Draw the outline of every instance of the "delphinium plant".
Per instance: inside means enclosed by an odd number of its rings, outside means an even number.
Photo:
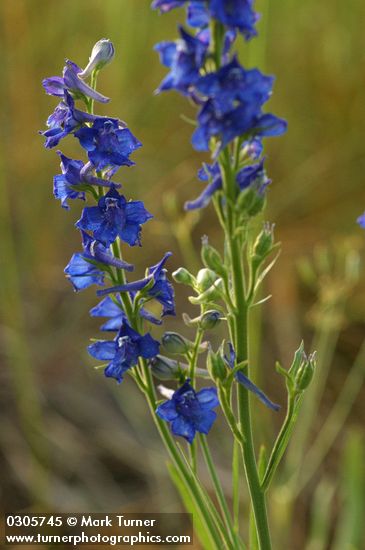
[[[286,130],[286,121],[262,111],[272,91],[273,78],[262,74],[259,70],[242,68],[235,50],[235,40],[254,37],[257,17],[249,0],[231,1],[155,0],[153,6],[163,12],[187,4],[189,31],[180,26],[178,41],[159,43],[156,48],[169,71],[158,91],[174,89],[186,96],[198,113],[192,140],[195,150],[210,153],[211,162],[203,165],[198,178],[207,184],[198,198],[188,202],[186,208],[190,210],[213,205],[224,234],[224,249],[220,252],[203,239],[201,254],[203,265],[196,275],[182,267],[173,273],[174,280],[191,288],[190,302],[199,308],[195,317],[182,316],[186,326],[196,331],[193,340],[172,331],[164,332],[160,341],[152,333],[154,325],[160,325],[164,316],[175,315],[174,292],[165,268],[169,252],[155,265],[147,268],[144,278],[132,277],[133,265],[125,261],[124,248],[140,246],[142,226],[152,217],[141,201],[131,200],[114,178],[119,168],[133,165],[131,155],[141,144],[121,119],[100,116],[94,113],[95,102],[107,103],[108,99],[96,90],[97,77],[101,69],[113,59],[114,49],[110,41],[103,38],[95,46],[85,69],[68,60],[61,77],[46,78],[43,83],[46,92],[60,98],[60,102],[47,121],[48,129],[43,132],[46,148],[55,148],[67,136],[75,136],[84,152],[85,160],[70,159],[58,150],[62,173],[54,177],[54,194],[64,208],[69,208],[68,200],[80,199],[88,201],[75,225],[81,233],[82,250],[73,255],[64,272],[77,292],[96,284],[101,301],[91,310],[91,315],[108,319],[101,328],[110,338],[93,340],[88,349],[90,355],[100,361],[105,375],[121,383],[126,376],[130,376],[146,397],[156,425],[170,456],[170,473],[188,509],[193,512],[195,529],[204,547],[238,549],[246,548],[243,538],[249,536],[249,548],[271,549],[271,540],[266,508],[266,493],[286,448],[302,402],[304,392],[312,378],[315,360],[313,354],[307,356],[301,343],[288,370],[277,364],[277,371],[284,376],[287,392],[287,415],[268,459],[264,453],[256,457],[251,421],[252,407],[267,407],[275,413],[279,408],[252,382],[250,371],[248,320],[251,309],[263,302],[258,296],[263,280],[275,263],[279,246],[274,242],[273,225],[267,222],[257,231],[257,220],[262,214],[270,181],[265,171],[262,139],[280,135]],[[233,467],[233,507],[227,501],[210,450],[207,437],[219,412],[224,416],[232,435]],[[240,463],[242,459],[250,497],[251,519],[240,512]],[[215,494],[213,499],[201,482],[199,471],[200,454],[206,463]],[[223,322],[227,327],[225,338],[216,350],[209,341],[209,335]],[[153,300],[161,304],[161,319],[149,308]],[[262,434],[255,436],[262,444]]]

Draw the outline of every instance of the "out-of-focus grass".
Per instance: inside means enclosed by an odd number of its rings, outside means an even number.
[[[164,72],[152,47],[155,42],[176,37],[175,24],[183,18],[181,10],[162,17],[149,9],[150,0],[15,0],[2,0],[0,7],[0,30],[2,68],[1,137],[2,173],[10,215],[2,220],[7,226],[1,237],[1,260],[7,267],[0,272],[3,295],[7,298],[2,309],[2,376],[9,426],[16,426],[17,439],[10,429],[3,431],[2,446],[6,448],[7,464],[13,464],[25,435],[15,412],[19,393],[14,392],[10,374],[16,370],[26,389],[30,366],[44,396],[43,418],[50,439],[51,467],[50,486],[76,505],[90,501],[102,503],[119,501],[111,479],[117,470],[121,470],[118,488],[129,481],[137,500],[147,485],[150,496],[163,478],[158,444],[151,435],[151,423],[138,421],[139,434],[135,434],[129,417],[148,414],[134,407],[135,395],[129,384],[117,388],[126,412],[121,414],[102,375],[90,369],[91,363],[84,350],[89,337],[97,335],[97,326],[86,312],[97,301],[92,290],[75,296],[62,271],[72,253],[79,248],[79,237],[73,226],[82,205],[73,205],[72,212],[64,212],[52,197],[52,176],[59,171],[57,155],[44,149],[38,133],[57,101],[43,93],[40,83],[43,77],[60,73],[65,56],[83,66],[95,41],[108,36],[116,46],[116,58],[99,79],[99,89],[113,100],[98,111],[125,119],[144,147],[135,154],[136,167],[121,170],[119,178],[128,197],[142,198],[156,218],[143,229],[144,247],[132,254],[139,272],[156,261],[168,248],[175,252],[169,267],[178,267],[182,258],[163,196],[176,192],[178,209],[186,198],[199,194],[201,187],[194,175],[204,157],[193,152],[190,145],[191,129],[178,114],[192,115],[185,100],[174,94],[152,96]],[[279,349],[284,354],[291,355],[302,327],[299,321],[304,309],[294,283],[293,261],[331,233],[356,232],[355,219],[365,207],[364,182],[365,165],[364,144],[365,112],[363,101],[365,57],[364,6],[363,0],[308,2],[258,0],[257,8],[264,13],[258,29],[265,33],[247,47],[239,46],[244,58],[277,76],[270,108],[289,122],[289,134],[267,144],[268,166],[273,182],[270,190],[268,215],[277,225],[278,237],[285,245],[270,286],[277,292],[263,322],[266,331],[264,359]],[[124,437],[138,453],[146,444],[151,450],[152,489],[124,445],[111,443]],[[220,238],[210,209],[201,215],[193,232],[193,242],[198,247],[201,234],[208,233],[213,241]],[[14,491],[14,503],[21,506],[33,502],[13,471],[9,485]],[[107,412],[92,437],[94,421],[93,399]],[[81,158],[77,142],[71,138],[60,147],[66,153]],[[93,464],[88,472],[83,472],[79,461],[88,456]],[[62,454],[51,434],[55,433],[66,441]],[[75,422],[81,411],[89,417],[90,425]],[[365,300],[360,297],[357,306],[357,323]],[[178,315],[189,307],[179,298]],[[265,374],[265,385],[275,387],[275,383]],[[76,455],[75,464],[65,469],[64,465]],[[10,349],[25,353],[16,359]],[[179,329],[179,318],[169,326]],[[347,352],[352,355],[357,336]],[[89,483],[98,473],[100,482]],[[80,445],[76,444],[79,433],[83,434]],[[9,329],[16,344],[9,342]],[[278,334],[284,342],[280,349]],[[72,479],[78,480],[73,490]]]

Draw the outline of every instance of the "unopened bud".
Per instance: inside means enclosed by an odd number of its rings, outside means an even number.
[[[195,305],[201,305],[209,303],[222,297],[222,293],[224,292],[224,288],[223,279],[219,278],[206,290],[197,296],[192,296],[188,298],[190,302]]]
[[[248,216],[253,217],[262,211],[265,205],[265,194],[257,191],[257,189],[251,188],[241,192],[238,198],[237,207],[240,212],[245,212]]]
[[[202,243],[201,256],[203,262],[206,267],[211,269],[219,275],[224,277],[226,274],[226,270],[224,266],[224,263],[221,256],[217,250],[209,244],[207,235],[202,238]]]
[[[164,380],[169,380],[177,378],[179,374],[180,370],[178,362],[161,355],[157,355],[152,359],[150,360],[150,364],[152,373],[157,379]]]
[[[184,355],[190,351],[193,347],[193,343],[186,339],[178,333],[172,332],[166,332],[162,338],[162,343],[166,351],[172,354],[179,354]]]
[[[253,261],[257,263],[261,263],[269,253],[273,247],[274,239],[273,233],[274,225],[270,225],[269,223],[265,223],[263,229],[259,235],[258,235],[253,247]]]
[[[79,75],[80,77],[84,79],[90,76],[93,71],[98,71],[101,69],[113,59],[114,55],[114,47],[112,42],[108,39],[100,39],[94,46],[91,53],[88,64],[85,68]]]
[[[222,316],[220,312],[216,310],[209,310],[200,316],[200,321],[199,323],[200,327],[204,330],[210,330],[214,328],[220,321]]]
[[[207,368],[210,375],[213,380],[217,380],[224,381],[226,377],[227,372],[227,368],[225,363],[220,353],[214,353],[211,349],[208,354],[207,363]]]
[[[178,283],[184,284],[192,287],[196,284],[195,278],[188,270],[182,267],[180,268],[174,272],[172,274],[173,279]]]
[[[212,269],[204,268],[200,270],[199,271],[197,275],[196,284],[200,292],[203,292],[210,288],[213,284],[218,278],[217,274]]]
[[[303,359],[304,359],[296,374],[295,379],[295,389],[297,392],[301,392],[305,390],[310,384],[314,374],[316,363],[315,354],[311,354],[308,358],[304,355]]]

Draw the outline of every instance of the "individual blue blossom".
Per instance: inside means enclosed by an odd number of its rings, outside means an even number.
[[[222,178],[219,164],[216,162],[211,165],[204,164],[202,169],[198,173],[198,178],[202,181],[209,181],[209,183],[200,195],[196,199],[191,201],[187,201],[184,206],[185,210],[192,210],[196,209],[205,208],[210,202],[212,197],[216,191],[222,189]]]
[[[268,179],[264,168],[264,164],[265,158],[262,158],[261,161],[255,164],[243,167],[238,173],[236,177],[236,180],[241,191],[242,191],[255,184],[259,193],[263,193],[268,185],[272,182]]]
[[[253,7],[253,0],[209,0],[209,9],[212,17],[229,27],[236,28],[248,39],[256,35],[255,25],[259,18],[257,13],[254,12]]]
[[[119,292],[125,292],[134,293],[140,291],[148,298],[156,299],[162,306],[162,316],[169,315],[175,315],[174,289],[172,285],[167,278],[164,264],[171,255],[171,252],[167,252],[160,262],[152,267],[148,268],[145,278],[132,282],[97,291],[98,296],[102,296]]]
[[[98,101],[102,103],[106,103],[110,101],[106,96],[104,96],[86,84],[80,77],[80,73],[82,73],[82,69],[70,60],[66,60],[66,64],[63,71],[63,77],[52,77],[44,79],[42,83],[46,93],[56,96],[63,97],[65,91],[69,92],[76,98],[89,98]]]
[[[108,296],[90,310],[91,317],[105,317],[109,319],[101,326],[101,331],[119,331],[122,324],[126,319],[126,315],[122,308],[122,304],[120,296],[116,294],[115,301]]]
[[[216,113],[212,100],[208,100],[198,114],[198,120],[199,126],[195,131],[192,138],[192,144],[197,151],[208,151],[211,137],[217,137],[220,141],[220,146],[217,153],[229,143],[237,137],[244,135],[255,137],[277,136],[282,134],[286,131],[287,125],[286,121],[271,114],[262,114],[261,111],[256,111],[252,105],[246,104],[240,105],[231,111],[223,115]]]
[[[212,410],[219,405],[216,388],[205,388],[197,392],[192,388],[189,378],[178,390],[174,392],[171,398],[157,407],[156,412],[159,417],[171,424],[171,431],[175,435],[184,437],[191,445],[195,437],[196,432],[208,434],[217,416],[216,412]]]
[[[195,87],[200,94],[212,100],[212,104],[217,115],[223,115],[233,110],[238,103],[250,105],[257,111],[270,97],[274,79],[273,77],[264,75],[257,69],[246,70],[241,66],[236,57],[232,61],[219,69],[219,70],[200,77],[195,84]]]
[[[139,357],[147,359],[151,359],[159,353],[159,343],[148,333],[143,336],[130,327],[127,321],[124,321],[116,337],[113,341],[98,341],[92,344],[88,347],[88,351],[91,356],[99,360],[109,362],[104,371],[105,376],[115,378],[118,383],[122,382],[124,373],[137,364]]]
[[[97,206],[88,207],[84,208],[81,218],[76,224],[79,229],[92,231],[94,238],[108,246],[114,242],[118,236],[125,242],[131,246],[140,245],[140,241],[141,225],[153,217],[144,207],[143,202],[139,201],[127,201],[124,196],[120,195],[113,185],[110,190],[103,196],[99,200]]]
[[[130,166],[135,163],[129,159],[130,154],[142,145],[135,137],[128,128],[124,127],[123,123],[116,119],[108,118],[99,118],[94,121],[92,127],[82,127],[74,133],[79,140],[81,145],[87,152],[89,160],[98,171],[106,167]]]
[[[274,403],[245,375],[242,371],[238,370],[234,375],[236,380],[248,390],[255,394],[260,400],[264,404],[269,408],[276,411],[280,409],[280,406]],[[230,369],[234,369],[236,365],[236,354],[234,349],[231,343],[229,343],[229,356],[224,357],[227,365]]]
[[[85,165],[83,161],[71,159],[65,156],[61,151],[56,151],[60,157],[62,174],[54,175],[54,194],[55,198],[60,200],[63,208],[69,209],[67,201],[69,199],[85,199],[85,194],[83,190],[79,190],[78,187],[88,185],[94,185],[106,187],[109,187],[113,185],[118,188],[121,185],[101,178],[95,177],[92,173],[91,169],[93,168],[90,162]]]
[[[200,76],[200,70],[204,64],[205,59],[209,44],[207,44],[197,37],[192,36],[181,27],[179,29],[181,38],[175,42],[161,42],[154,47],[160,53],[161,62],[166,66],[171,69],[169,73],[162,82],[158,91],[163,91],[171,89],[175,89],[185,94],[188,94],[190,88]]]
[[[98,71],[101,69],[113,59],[115,52],[113,44],[109,39],[100,39],[94,46],[91,53],[88,64],[78,76],[83,79],[87,78],[91,75],[93,71]]]
[[[83,290],[94,284],[102,286],[104,283],[104,272],[95,265],[89,262],[82,253],[75,253],[66,267],[64,271],[67,277],[73,285],[75,291]]]
[[[210,16],[225,25],[232,28],[236,28],[248,39],[257,34],[256,32],[255,25],[258,19],[258,15],[253,11],[253,0],[189,0],[188,8],[188,22],[193,26],[203,26],[209,23]],[[158,9],[163,13],[167,12],[175,8],[181,7],[186,4],[188,0],[154,0],[152,4],[153,8]]]
[[[361,227],[365,229],[365,211],[362,215],[357,218],[357,222]]]
[[[79,110],[75,108],[73,99],[69,93],[65,90],[63,100],[58,105],[53,113],[47,118],[47,125],[49,129],[39,133],[46,137],[45,146],[47,148],[52,148],[58,145],[61,139],[74,132],[84,124],[94,122],[98,117]]]
[[[88,235],[86,232],[82,232],[83,246],[83,252],[74,254],[64,271],[67,277],[73,285],[76,291],[82,290],[94,284],[100,285],[104,285],[104,270],[110,266],[129,271],[131,271],[135,268],[131,265],[113,256],[108,248]]]
[[[191,26],[197,28],[206,28],[209,24],[209,12],[207,8],[206,0],[198,0],[193,2],[188,5],[187,14],[187,23]]]
[[[109,319],[101,326],[101,331],[113,331],[117,332],[126,318],[126,314],[124,312],[120,295],[116,294],[115,297],[115,301],[108,296],[102,300],[99,304],[90,310],[90,315],[93,317],[105,317]],[[153,316],[149,311],[142,307],[139,311],[141,317],[155,325],[160,325],[162,321]],[[132,300],[134,299],[136,293],[130,293]]]

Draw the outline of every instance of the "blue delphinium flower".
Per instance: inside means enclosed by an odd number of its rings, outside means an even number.
[[[119,295],[115,297],[116,302],[110,297],[108,296],[102,300],[99,304],[93,307],[90,311],[91,317],[104,317],[109,318],[101,327],[101,331],[119,331],[122,324],[126,319],[126,316],[122,308],[123,308],[121,300]]]
[[[86,84],[79,76],[82,70],[78,65],[69,60],[66,60],[66,64],[63,71],[63,77],[52,77],[44,79],[42,83],[45,90],[48,94],[61,97],[63,96],[65,91],[67,91],[72,94],[74,98],[84,98],[86,97],[98,101],[102,103],[106,103],[110,101],[106,96],[104,96]]]
[[[149,333],[142,336],[137,332],[131,328],[127,321],[123,322],[116,338],[112,341],[99,341],[92,344],[87,348],[91,356],[99,360],[108,362],[108,366],[104,369],[105,376],[115,378],[120,383],[123,379],[124,373],[137,364],[139,357],[150,359],[156,356],[159,352],[159,342],[153,339]]]
[[[106,195],[102,196],[99,200],[97,206],[87,207],[83,209],[82,216],[76,224],[79,229],[92,231],[94,238],[108,246],[114,242],[118,236],[125,242],[131,246],[140,245],[140,241],[141,225],[153,217],[145,208],[141,201],[127,201],[124,196],[120,195],[113,185]]]
[[[95,240],[82,230],[83,248],[83,252],[74,254],[69,263],[64,270],[67,277],[73,285],[76,291],[84,289],[93,284],[103,285],[104,279],[103,268],[114,267],[128,271],[132,271],[134,269],[133,265],[127,263],[113,256],[110,250],[101,243]]]
[[[48,148],[52,148],[58,145],[61,139],[74,132],[83,124],[95,121],[98,117],[94,115],[81,111],[75,108],[74,100],[66,90],[64,93],[64,97],[55,110],[47,119],[47,125],[49,129],[45,131],[41,131],[40,134],[46,136],[45,147]]]
[[[132,282],[97,291],[97,295],[102,296],[122,292],[134,293],[140,291],[145,291],[143,292],[147,299],[152,298],[159,302],[162,306],[162,316],[169,315],[175,315],[174,291],[172,285],[167,278],[164,264],[171,255],[171,252],[167,252],[160,262],[154,266],[148,268],[145,278]]]
[[[192,36],[181,27],[179,29],[181,37],[177,42],[161,42],[154,47],[159,53],[161,58],[161,62],[171,70],[162,82],[158,91],[162,91],[171,89],[175,89],[185,94],[189,93],[189,89],[200,76],[200,70],[204,64],[205,58],[209,44],[202,41],[197,37]]]
[[[79,291],[85,289],[94,284],[102,286],[104,283],[104,272],[95,265],[89,262],[82,253],[74,253],[68,265],[65,267],[64,272],[74,287],[75,291]]]
[[[60,200],[63,208],[69,209],[67,202],[68,199],[85,199],[85,192],[78,189],[78,187],[88,185],[93,185],[105,187],[120,187],[120,185],[111,181],[93,176],[91,170],[92,166],[91,163],[84,164],[84,161],[71,159],[67,157],[59,151],[56,151],[60,157],[62,174],[54,175],[54,194],[55,198]]]
[[[216,161],[214,164],[210,165],[205,164],[202,169],[198,172],[198,176],[201,181],[209,181],[209,183],[200,195],[194,200],[186,202],[184,206],[185,210],[191,210],[205,208],[210,202],[212,197],[217,191],[222,189],[223,183],[219,165]],[[267,177],[264,168],[264,164],[265,158],[262,158],[260,162],[244,167],[237,173],[236,178],[237,185],[240,191],[243,191],[250,187],[254,188],[259,195],[263,195],[267,186],[272,182]],[[252,147],[252,154],[256,156],[259,146],[256,141],[254,144],[249,144],[248,147]]]
[[[195,437],[196,432],[208,434],[217,416],[216,412],[212,410],[219,405],[216,388],[205,388],[197,392],[192,388],[189,378],[178,390],[174,392],[170,400],[166,401],[160,405],[156,410],[157,415],[164,420],[170,423],[172,432],[175,435],[184,437],[191,445]]]
[[[222,178],[219,164],[216,162],[211,165],[204,164],[202,169],[198,173],[198,178],[202,181],[210,181],[206,188],[203,191],[197,198],[191,201],[187,201],[184,206],[185,210],[191,210],[205,208],[210,202],[212,197],[216,191],[222,189]]]
[[[128,128],[125,128],[123,123],[116,119],[108,118],[97,118],[91,127],[84,126],[75,132],[75,136],[79,139],[81,145],[87,152],[89,159],[97,170],[112,166],[131,166],[135,163],[129,159],[130,154],[142,145],[135,137]]]
[[[269,408],[276,411],[280,409],[280,406],[274,403],[265,395],[263,391],[258,388],[243,372],[238,370],[235,374],[236,380],[241,384],[248,390],[255,394],[260,400],[264,404]],[[225,360],[227,365],[230,369],[234,369],[236,365],[236,354],[234,349],[231,343],[229,343],[229,356],[225,356]]]
[[[158,9],[163,13],[182,6],[188,2],[188,23],[194,26],[204,26],[208,24],[211,17],[225,25],[232,28],[237,28],[248,39],[257,34],[255,29],[255,25],[258,19],[258,15],[252,10],[253,0],[154,0],[152,4],[153,8]]]
[[[365,229],[365,211],[364,214],[363,214],[357,218],[357,222],[361,227]]]

